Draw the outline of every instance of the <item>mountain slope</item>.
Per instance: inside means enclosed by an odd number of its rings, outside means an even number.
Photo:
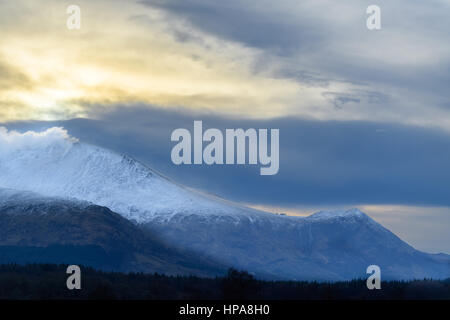
[[[226,213],[232,215],[240,215],[245,211],[253,211],[187,189],[170,181],[156,172],[136,161],[124,155],[120,155],[102,148],[80,143],[68,138],[62,138],[42,144],[28,144],[24,147],[0,150],[0,187],[21,190],[33,191],[48,196],[68,197],[86,200],[101,206],[105,206],[131,220],[141,223],[147,222],[158,216],[169,218],[172,214],[195,211],[200,214],[211,215]]]
[[[187,251],[182,252],[167,245],[149,232],[142,229],[107,208],[80,201],[44,197],[28,192],[0,189],[0,263],[33,263],[37,262],[74,264],[87,265],[106,270],[154,272],[170,274],[178,274],[211,276],[224,273],[226,268],[218,264]]]

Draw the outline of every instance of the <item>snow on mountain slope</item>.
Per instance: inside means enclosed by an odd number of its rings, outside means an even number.
[[[76,198],[92,202],[99,205],[105,206],[131,220],[141,223],[147,222],[158,216],[163,219],[169,219],[173,214],[195,212],[199,214],[212,215],[223,214],[232,215],[253,214],[255,210],[240,207],[222,200],[190,190],[171,181],[140,163],[130,158],[99,147],[83,144],[68,136],[66,131],[60,128],[53,128],[39,134],[32,132],[23,134],[8,132],[4,129],[0,132],[0,187],[37,192],[43,195]]]

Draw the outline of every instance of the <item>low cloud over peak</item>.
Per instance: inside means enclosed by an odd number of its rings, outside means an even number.
[[[12,152],[23,149],[35,149],[46,148],[50,146],[57,146],[66,148],[71,146],[78,141],[76,138],[71,137],[65,129],[61,127],[52,127],[40,132],[32,131],[27,131],[22,133],[14,130],[10,131],[4,127],[0,127],[0,156],[4,156]]]

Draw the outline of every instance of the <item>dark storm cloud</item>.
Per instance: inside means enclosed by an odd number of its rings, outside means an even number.
[[[450,179],[450,135],[442,131],[411,126],[371,122],[324,122],[303,120],[292,118],[273,119],[269,121],[231,119],[205,114],[188,115],[180,111],[168,111],[137,106],[116,109],[112,112],[97,114],[98,120],[77,119],[63,122],[39,123],[18,123],[6,125],[11,129],[36,129],[60,125],[68,129],[70,134],[83,141],[99,145],[131,155],[180,183],[216,194],[231,200],[275,206],[320,205],[345,205],[357,203],[450,206],[450,189],[447,184]],[[203,120],[204,131],[208,128],[280,128],[280,172],[274,176],[259,176],[259,166],[194,165],[176,166],[171,163],[170,152],[174,144],[170,140],[171,132],[178,127],[192,130],[194,120]]]
[[[165,10],[179,17],[186,19],[196,27],[203,31],[228,40],[238,41],[244,43],[249,46],[274,50],[281,54],[288,54],[303,47],[300,45],[308,38],[307,47],[311,48],[312,42],[316,43],[320,42],[321,36],[314,28],[308,27],[307,20],[303,23],[299,21],[292,22],[284,17],[275,15],[269,10],[259,10],[256,3],[237,1],[238,0],[222,1],[209,1],[195,0],[175,1],[145,0],[140,2],[146,5]]]

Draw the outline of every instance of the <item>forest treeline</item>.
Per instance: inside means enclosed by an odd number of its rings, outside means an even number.
[[[66,281],[69,276],[66,272],[67,265],[38,264],[22,265],[9,265],[0,265],[0,300],[23,299],[131,299],[195,300],[222,299],[239,300],[243,299],[254,300],[297,300],[362,299],[366,300],[377,299],[446,299],[450,299],[450,279],[440,281],[436,280],[397,281],[382,282],[382,290],[367,290],[365,279],[343,282],[326,283],[320,282],[288,281],[259,281],[247,272],[230,269],[225,277],[205,278],[182,276],[175,277],[157,274],[129,273],[103,272],[87,267],[81,267],[81,290],[67,290]]]

